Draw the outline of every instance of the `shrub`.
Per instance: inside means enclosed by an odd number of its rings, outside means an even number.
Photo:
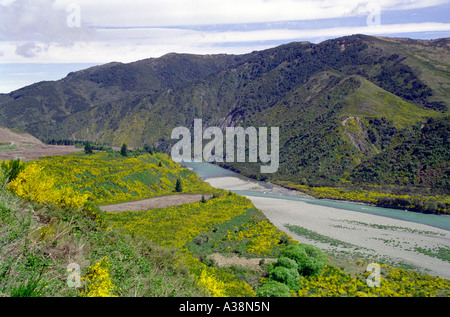
[[[314,258],[309,257],[304,260],[304,261],[300,270],[299,270],[302,275],[305,276],[315,276],[319,275],[322,271],[325,264]]]
[[[319,248],[315,246],[306,244],[301,245],[301,246],[305,251],[308,256],[316,259],[319,261],[324,263],[324,265],[327,261],[327,257],[325,253]]]
[[[126,155],[127,157],[127,146],[124,142],[121,147],[120,154],[125,157]]]
[[[144,145],[144,151],[152,155],[153,153],[153,149],[148,145]]]
[[[270,271],[276,267],[280,266],[285,268],[298,270],[298,265],[296,261],[287,257],[283,256],[282,256],[277,259],[277,262],[274,262],[270,264],[270,268],[269,271]]]
[[[290,245],[282,249],[280,252],[281,255],[289,258],[295,260],[298,265],[298,269],[299,273],[303,276],[314,276],[319,275],[322,271],[326,263],[327,259],[325,253],[318,248],[310,245],[303,244],[301,245]]]
[[[272,280],[264,284],[258,288],[257,292],[257,296],[262,297],[289,297],[290,295],[290,290],[288,286],[280,282],[279,282]]]
[[[81,295],[85,297],[116,297],[113,295],[114,287],[110,275],[110,264],[108,260],[107,255],[94,265],[89,267],[85,277],[82,279],[86,281],[87,289],[82,291]]]
[[[92,154],[93,152],[93,148],[91,144],[89,143],[91,142],[87,142],[85,143],[84,152],[87,154]]]
[[[11,181],[8,188],[15,194],[24,198],[40,203],[52,203],[61,207],[72,207],[79,208],[86,203],[89,195],[87,194],[79,194],[72,188],[66,185],[59,188],[55,185],[55,179],[45,173],[42,168],[36,162],[32,162],[17,176],[15,180]]]
[[[269,274],[269,279],[275,281],[280,282],[288,286],[290,290],[297,291],[299,290],[300,286],[301,277],[299,274],[298,270],[295,268],[287,268],[283,266],[278,266],[274,268],[273,268]]]
[[[182,190],[182,184],[180,179],[179,178],[176,180],[175,191],[178,192],[182,192],[183,188]]]

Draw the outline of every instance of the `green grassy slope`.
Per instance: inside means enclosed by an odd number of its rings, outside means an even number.
[[[80,287],[70,286],[67,282],[70,275],[68,271],[69,265],[78,265],[80,277],[85,278],[92,267],[106,257],[109,264],[108,271],[96,281],[102,283],[109,281],[108,287],[99,287],[107,291],[102,296],[143,297],[141,296],[160,297],[208,296],[208,292],[202,287],[198,285],[196,280],[189,272],[187,263],[180,258],[175,249],[159,246],[147,240],[106,229],[106,225],[98,210],[91,208],[75,210],[26,202],[10,194],[2,188],[0,194],[0,293],[2,297],[76,297],[89,292],[89,286],[85,280],[80,280]]]

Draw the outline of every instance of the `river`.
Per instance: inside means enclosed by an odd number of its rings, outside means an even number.
[[[240,190],[224,186],[223,189],[227,189],[238,194],[246,196],[266,197],[278,199],[299,201],[312,204],[365,213],[383,216],[427,225],[450,231],[450,216],[418,213],[398,209],[394,209],[371,206],[364,204],[324,199],[317,199],[310,197],[302,197],[298,192],[291,190],[282,188],[278,186],[264,182],[253,180],[232,171],[220,167],[216,165],[203,162],[197,163],[182,163],[186,166],[191,168],[204,180],[226,177],[234,177],[246,182],[250,182],[258,186],[254,186],[254,189]]]
[[[443,258],[442,253],[450,255],[450,216],[425,214],[395,209],[383,208],[357,203],[312,198],[295,191],[283,188],[269,183],[253,180],[234,172],[209,163],[200,163],[182,163],[187,167],[193,170],[203,179],[214,187],[229,190],[250,199],[256,207],[262,211],[273,224],[300,242],[314,244],[330,252],[355,252],[377,258],[381,261],[412,266],[425,272],[450,279],[450,265],[447,259]],[[292,226],[300,228],[302,233],[292,230]]]

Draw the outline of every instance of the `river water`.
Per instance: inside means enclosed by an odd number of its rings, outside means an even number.
[[[450,231],[450,216],[429,214],[424,214],[416,212],[371,206],[364,204],[323,199],[317,199],[310,197],[302,197],[298,192],[282,188],[272,184],[251,179],[229,170],[220,167],[216,165],[204,162],[186,163],[182,164],[193,170],[204,180],[226,177],[234,177],[249,183],[255,183],[255,189],[238,190],[240,189],[231,189],[231,191],[244,196],[264,197],[271,198],[294,201],[299,201],[311,204],[370,214],[423,224]]]

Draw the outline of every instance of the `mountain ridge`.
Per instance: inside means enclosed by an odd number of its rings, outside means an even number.
[[[194,118],[202,118],[205,126],[280,126],[280,169],[276,175],[260,175],[258,164],[226,164],[249,176],[299,181],[304,178],[334,182],[351,173],[361,164],[369,162],[381,153],[402,144],[408,133],[401,131],[421,132],[411,127],[426,125],[428,118],[448,118],[448,108],[450,95],[449,50],[450,39],[418,40],[353,35],[317,43],[293,42],[265,50],[239,55],[201,55],[169,53],[159,58],[151,58],[126,64],[114,62],[71,73],[60,81],[38,83],[0,96],[0,125],[24,130],[42,139],[80,139],[117,146],[126,143],[130,146],[142,146],[148,144],[169,152],[171,146],[170,133],[177,125],[192,128]],[[442,163],[433,176],[447,178],[448,165]],[[416,172],[422,175],[428,174],[423,169]],[[440,186],[448,187],[445,180]]]

